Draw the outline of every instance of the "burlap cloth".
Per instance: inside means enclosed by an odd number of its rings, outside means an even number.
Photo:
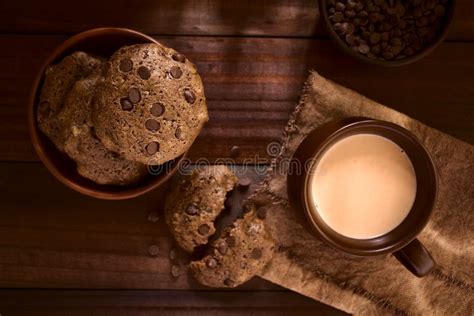
[[[347,312],[356,314],[371,315],[377,314],[472,315],[474,310],[474,289],[473,284],[474,262],[474,184],[474,150],[472,146],[429,127],[405,115],[379,104],[312,72],[306,82],[301,99],[285,128],[281,149],[277,154],[265,180],[251,198],[253,202],[268,207],[267,223],[280,249],[260,277]],[[439,195],[431,220],[419,237],[432,254],[438,265],[434,272],[423,278],[418,278],[409,273],[392,255],[364,258],[352,257],[330,248],[308,233],[297,218],[287,199],[286,173],[280,161],[285,158],[290,158],[300,143],[311,130],[333,119],[350,116],[361,116],[394,122],[413,132],[423,143],[434,159],[439,178]]]

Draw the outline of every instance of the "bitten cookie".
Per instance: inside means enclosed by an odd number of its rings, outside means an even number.
[[[95,58],[83,52],[76,52],[64,58],[64,59],[57,64],[49,67],[45,73],[45,77],[40,96],[40,100],[37,111],[37,117],[39,128],[55,145],[60,151],[64,151],[64,126],[57,118],[63,107],[66,97],[71,90],[76,81],[95,74],[99,74],[104,64],[104,60]]]
[[[200,167],[190,175],[175,179],[170,192],[167,197],[165,204],[165,218],[169,228],[176,240],[179,246],[188,252],[192,252],[196,246],[203,245],[208,242],[208,237],[215,233],[214,221],[224,208],[224,204],[227,192],[232,190],[236,184],[238,180],[231,170],[222,165]]]
[[[189,148],[208,118],[206,103],[202,81],[195,67],[185,56],[159,44],[140,44],[121,48],[110,58],[104,80],[97,91],[95,102],[93,120],[97,135],[108,149],[123,155],[126,159],[152,165],[162,164],[179,156]]]
[[[200,260],[191,262],[189,266],[193,272],[195,277],[201,284],[213,287],[235,287],[247,281],[255,275],[263,270],[265,266],[272,258],[274,251],[275,243],[265,228],[264,221],[254,212],[250,212],[245,214],[243,219],[239,219],[223,231],[221,236],[216,240],[212,242],[209,254]]]
[[[147,173],[147,168],[143,164],[126,160],[117,154],[106,149],[97,138],[94,133],[91,120],[91,101],[93,96],[96,83],[100,80],[98,76],[92,76],[76,82],[67,96],[62,110],[59,114],[57,119],[60,125],[64,127],[64,150],[72,159],[76,161],[78,173],[87,178],[99,184],[110,185],[124,185],[136,183],[142,179]]]

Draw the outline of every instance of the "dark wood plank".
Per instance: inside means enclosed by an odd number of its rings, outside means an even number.
[[[164,188],[132,200],[122,201],[106,201],[89,198],[67,188],[51,176],[47,170],[39,163],[0,163],[0,190],[2,198],[0,217],[0,287],[55,288],[162,289],[210,289],[198,285],[191,276],[186,275],[185,265],[190,259],[181,251],[177,263],[182,265],[184,274],[177,278],[171,277],[169,253],[174,244],[164,222],[162,213]],[[256,278],[242,287],[238,290],[281,289],[262,280]],[[256,173],[253,168],[234,167],[238,176],[244,173],[255,181],[246,193],[250,193],[263,176]],[[226,213],[222,220],[229,223],[241,213],[241,200],[235,200],[233,209]],[[157,211],[161,220],[155,223],[146,220],[150,211]],[[148,247],[156,244],[159,248],[158,256],[153,257],[148,254]]]
[[[202,76],[209,105],[210,120],[189,153],[192,159],[228,157],[230,148],[235,144],[242,147],[242,159],[267,158],[266,145],[278,139],[297,100],[310,67],[316,69],[323,75],[378,101],[405,113],[427,124],[468,142],[474,143],[474,131],[472,127],[474,114],[474,43],[445,43],[425,59],[412,65],[396,68],[383,68],[362,64],[344,56],[329,40],[251,38],[173,37],[158,37],[162,42],[183,52],[195,62]],[[0,52],[0,94],[0,161],[31,161],[37,159],[30,144],[25,117],[25,107],[32,80],[45,56],[66,37],[60,36],[0,35],[3,48]]]
[[[347,314],[323,304],[289,291],[232,291],[211,291],[207,292],[189,291],[82,291],[34,290],[0,290],[0,314],[5,315],[105,315],[207,315],[320,315],[347,315]]]
[[[125,0],[105,1],[97,1],[89,0],[66,6],[61,0],[36,1],[28,0],[0,1],[0,33],[18,33],[53,34],[76,33],[87,29],[104,26],[116,26],[132,28],[151,34],[184,35],[234,35],[257,36],[298,37],[325,36],[325,31],[320,22],[317,0],[267,0],[263,1],[187,0],[165,0],[160,1],[148,0],[131,3]],[[458,0],[456,14],[448,36],[449,40],[474,40],[474,3],[470,0]]]

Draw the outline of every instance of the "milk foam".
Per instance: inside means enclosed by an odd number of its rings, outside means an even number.
[[[383,235],[397,227],[406,217],[410,211],[415,199],[417,185],[415,172],[412,163],[402,148],[387,138],[372,134],[357,134],[345,138],[332,145],[323,155],[313,170],[309,180],[309,199],[313,206],[313,212],[317,213],[328,226],[340,234],[354,239],[367,239]]]

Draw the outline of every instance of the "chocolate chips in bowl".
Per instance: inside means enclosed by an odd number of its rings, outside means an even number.
[[[455,0],[320,0],[319,4],[321,15],[327,26],[331,36],[343,50],[358,59],[369,63],[387,66],[397,66],[407,64],[420,59],[430,53],[445,37],[454,12]]]

